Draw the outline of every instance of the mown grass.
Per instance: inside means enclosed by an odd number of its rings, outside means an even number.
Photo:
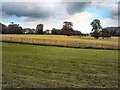
[[[98,39],[94,39],[93,37],[88,36],[84,37],[86,36],[70,36],[70,37],[62,35],[14,35],[16,34],[11,35],[7,34],[8,35],[2,35],[2,41],[14,42],[25,43],[37,44],[52,45],[60,46],[73,47],[77,47],[88,48],[88,47],[92,48],[96,48],[111,49],[120,49],[120,46],[118,44],[118,37],[115,37],[103,39],[102,38]]]
[[[3,88],[117,88],[118,86],[118,80],[117,82],[118,76],[118,51],[116,50],[102,50],[84,49],[64,48],[59,47],[43,46],[38,46],[21,44],[5,43],[3,43],[2,48],[3,58],[2,62],[4,63],[2,64],[3,70]]]

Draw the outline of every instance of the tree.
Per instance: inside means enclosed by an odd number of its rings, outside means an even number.
[[[109,31],[110,35],[113,36],[120,36],[120,27],[107,27],[102,29],[107,29],[105,30]]]
[[[36,27],[36,34],[43,34],[43,29],[44,25],[42,24],[38,24]]]
[[[5,34],[6,32],[6,25],[5,25],[1,23],[0,24],[0,33]]]
[[[63,28],[61,30],[61,34],[69,36],[74,34],[74,31],[72,27],[73,26],[72,22],[66,22],[68,21],[64,22]]]
[[[111,37],[110,32],[110,31],[105,28],[103,28],[101,32],[100,30],[100,36],[104,39],[106,37]]]
[[[74,36],[79,35],[79,36],[83,34],[79,31],[78,30],[74,30],[74,35],[76,35]]]
[[[92,36],[96,38],[97,40],[99,37],[99,32],[101,28],[102,30],[102,27],[100,21],[101,20],[95,19],[91,22],[91,26],[93,27],[92,30],[93,31]]]
[[[6,33],[11,34],[23,34],[23,30],[21,26],[19,24],[15,24],[12,22],[11,22],[6,29]]]
[[[61,34],[61,30],[60,29],[56,29],[54,27],[51,31],[51,35],[52,34],[60,35]]]

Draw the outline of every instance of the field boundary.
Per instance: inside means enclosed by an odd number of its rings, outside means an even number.
[[[54,38],[56,39],[52,39],[46,38],[48,39],[42,38],[37,38],[33,37],[35,38],[31,37],[33,38],[29,37],[31,38],[25,37],[21,37],[7,36],[2,36],[2,38],[0,40],[2,42],[14,43],[29,44],[35,45],[50,46],[63,47],[76,48],[80,48],[95,49],[105,49],[109,50],[107,49],[114,50],[120,50],[120,44],[119,46],[116,42],[115,44],[113,43],[107,43],[101,42],[95,43],[97,42],[93,43],[95,42],[82,41],[70,40],[63,40],[59,39],[61,40]]]
[[[54,45],[50,44],[46,44],[38,43],[40,44],[36,43],[32,43],[20,42],[15,42],[11,41],[13,42],[9,41],[0,41],[1,42],[12,43],[21,44],[34,45],[43,46],[47,46],[60,47],[70,48],[74,48],[87,49],[95,49],[108,50],[120,50],[120,49],[111,48],[107,48],[97,47],[87,46],[89,47],[79,47],[81,46],[78,47],[74,46],[76,47],[72,46],[68,46],[60,45],[56,45],[52,44]]]

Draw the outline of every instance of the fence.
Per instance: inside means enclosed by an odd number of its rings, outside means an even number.
[[[10,36],[12,37],[2,37],[1,41],[6,42],[10,42],[21,43],[32,44],[45,45],[58,46],[69,47],[80,48],[78,47],[85,48],[94,48],[109,49],[120,49],[120,47],[117,43],[117,45],[115,44],[101,43],[94,43],[84,42],[76,41],[72,40],[74,41],[68,40],[62,40],[48,39],[33,38],[19,37],[14,37]]]

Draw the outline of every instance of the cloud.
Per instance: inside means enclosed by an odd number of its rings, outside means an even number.
[[[92,27],[91,26],[90,24],[94,18],[99,18],[95,15],[90,13],[85,11],[86,12],[77,13],[73,15],[71,15],[65,20],[68,21],[73,22],[73,29],[78,30],[84,33],[88,33],[91,32]]]
[[[120,4],[118,4],[114,5],[114,6],[111,10],[110,12],[113,17],[118,18],[119,15],[120,17]]]
[[[91,9],[92,11],[91,7],[95,7],[97,10],[100,9],[100,12],[104,12],[107,8],[108,10],[108,11],[104,13],[106,14],[110,13],[112,16],[116,16],[117,14],[117,10],[116,4],[114,4],[110,2],[104,2],[100,3],[96,2],[91,2],[93,3],[87,2],[51,2],[47,3],[49,2],[2,2],[2,11],[3,21],[4,23],[8,23],[8,22],[12,21],[16,23],[19,23],[23,28],[28,27],[32,28],[36,28],[37,24],[44,24],[44,30],[49,29],[56,28],[61,29],[64,21],[69,21],[73,22],[73,29],[78,30],[79,30],[84,33],[88,33],[90,32],[92,28],[90,25],[93,19],[100,19],[101,23],[103,27],[112,26],[118,25],[117,24],[117,20],[116,18],[112,18],[108,16],[104,17],[105,18],[99,17],[103,15],[103,13],[98,13],[94,11],[92,12],[87,11],[87,9]],[[12,17],[13,18],[11,20],[10,17]],[[7,19],[6,21],[3,19]],[[14,15],[16,18],[13,17]],[[17,20],[13,20],[14,18],[15,19]],[[18,21],[19,18],[20,21]]]
[[[93,7],[97,9],[98,10],[100,10],[104,12],[110,16],[112,17],[110,18],[118,18],[118,15],[120,15],[120,3],[118,3],[118,0],[114,0],[113,2],[111,1],[107,1],[103,0],[102,2],[93,2],[91,3],[91,7]]]
[[[91,21],[92,23],[93,17],[97,17],[96,18],[98,17],[93,15],[93,14],[86,12],[80,12],[82,13],[77,13],[73,15],[68,15],[70,14],[65,15],[68,16],[60,19],[58,18],[57,20],[56,18],[54,19],[51,17],[47,18],[49,19],[43,20],[45,19],[42,20],[38,19],[33,22],[34,21],[30,21],[22,22],[20,25],[25,28],[29,27],[32,28],[36,28],[37,24],[41,24],[40,23],[44,24],[44,30],[49,29],[51,30],[53,28],[61,29],[63,25],[64,20],[65,21],[69,21],[73,22],[73,28],[74,30],[78,30],[84,33],[89,33],[90,32],[92,27],[90,25]]]
[[[67,8],[66,8],[68,13],[71,15],[72,15],[78,12],[83,12],[81,11],[86,10],[84,9],[90,6],[90,2],[68,2],[67,4]]]
[[[91,2],[93,0],[4,0],[1,2]]]
[[[52,4],[53,6],[53,4],[44,3],[40,2],[42,3],[38,3],[24,2],[18,2],[20,3],[16,2],[3,2],[2,5],[2,9],[3,13],[7,15],[7,16],[11,16],[14,15],[18,17],[24,17],[39,18],[46,18],[52,15],[54,11]]]
[[[44,24],[44,30],[48,29],[51,30],[53,29],[51,28],[54,28],[61,29],[63,24],[63,20],[55,20],[57,19],[53,20],[50,16],[49,18],[45,20],[43,18],[42,20],[38,19],[33,22],[34,21],[30,21],[22,22],[20,25],[25,28],[26,28],[30,27],[28,28],[37,28],[35,27],[39,24]]]
[[[88,3],[86,2],[58,2],[60,3],[56,2],[3,2],[2,5],[3,18],[5,17],[6,19],[6,17],[14,15],[18,17],[26,17],[34,19],[37,18],[47,18],[51,16],[55,16],[56,12],[60,14],[61,14],[61,12],[66,12],[67,13],[72,15],[78,12],[82,12],[88,5]],[[61,9],[62,9],[62,10],[64,11],[61,11]],[[63,9],[62,8],[64,8],[64,10]]]
[[[102,26],[105,27],[118,26],[118,20],[117,19],[105,18],[106,19],[102,19],[101,22]]]

